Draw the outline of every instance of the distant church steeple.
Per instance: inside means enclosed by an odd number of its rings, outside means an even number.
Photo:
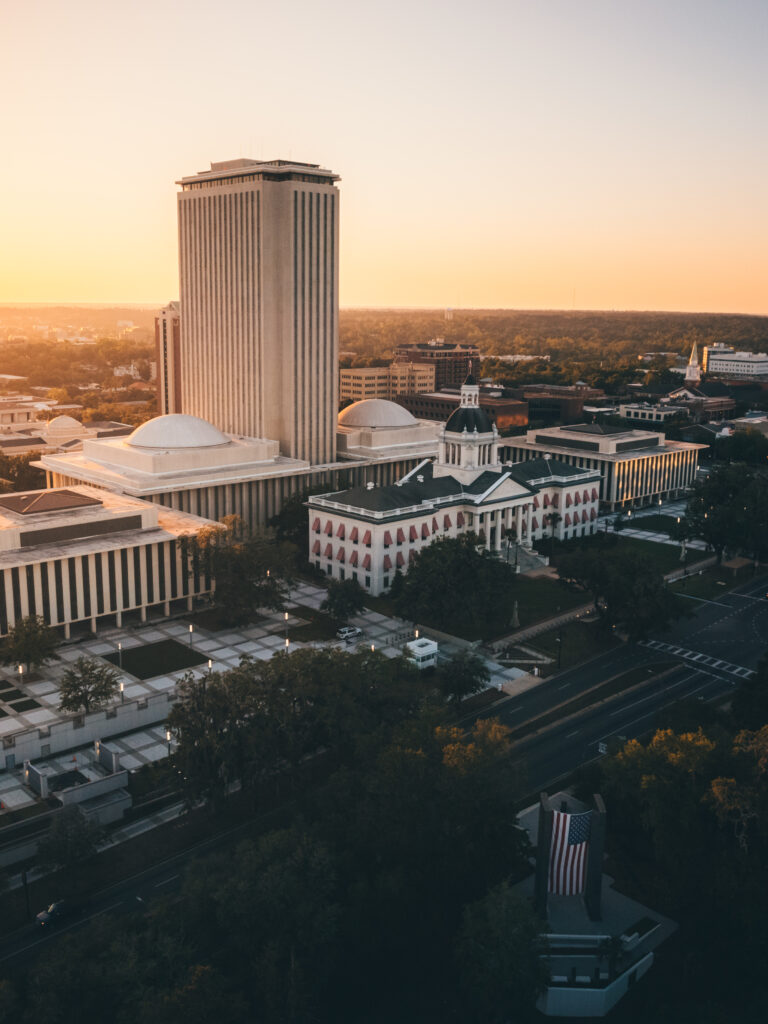
[[[697,343],[694,341],[685,374],[685,382],[689,384],[696,385],[700,384],[701,374],[697,351]]]

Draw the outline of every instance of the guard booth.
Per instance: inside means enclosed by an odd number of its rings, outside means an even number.
[[[438,656],[438,643],[427,638],[422,637],[406,643],[407,652],[406,657],[420,670],[436,667]]]

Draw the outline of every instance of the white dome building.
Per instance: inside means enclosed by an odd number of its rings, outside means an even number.
[[[156,417],[136,428],[127,439],[127,443],[134,447],[149,449],[176,450],[183,449],[216,447],[231,444],[230,439],[215,426],[200,417],[182,414],[169,414]]]
[[[48,421],[42,432],[48,445],[57,447],[76,439],[81,439],[93,435],[91,431],[75,418],[67,415],[59,415]]]
[[[352,404],[338,414],[337,445],[340,454],[361,458],[381,458],[389,454],[407,451],[415,457],[437,454],[437,436],[442,424],[432,421],[419,421],[405,408],[394,402],[381,399],[366,399]]]
[[[355,403],[340,414],[337,434],[338,460],[321,466],[280,455],[278,441],[228,434],[201,417],[179,413],[157,416],[133,430],[128,436],[82,437],[82,451],[50,452],[42,456],[38,465],[46,471],[49,488],[84,484],[139,498],[216,521],[234,513],[253,526],[264,526],[290,496],[321,485],[339,488],[374,482],[380,485],[392,482],[426,458],[436,456],[439,423],[417,421],[406,409],[390,401],[372,400]]]
[[[338,418],[338,427],[357,428],[393,428],[418,425],[419,421],[407,410],[402,406],[391,401],[380,399],[368,399],[353,403],[340,412]]]

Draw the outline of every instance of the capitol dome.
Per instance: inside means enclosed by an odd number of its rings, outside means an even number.
[[[449,417],[445,425],[445,430],[454,433],[461,433],[465,430],[470,433],[476,432],[480,434],[492,433],[493,426],[485,410],[480,407],[459,406]]]
[[[418,425],[418,422],[410,412],[395,402],[381,399],[366,399],[354,403],[340,412],[338,416],[338,426],[353,428],[384,428],[407,427]]]
[[[82,423],[71,416],[65,415],[59,415],[48,421],[47,426],[48,432],[69,432],[73,430],[77,431],[81,431],[83,427]]]
[[[199,417],[183,414],[168,414],[153,418],[135,429],[125,441],[129,446],[147,449],[184,449],[216,447],[231,444],[230,439],[210,422]]]

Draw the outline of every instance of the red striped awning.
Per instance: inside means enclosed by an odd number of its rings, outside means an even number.
[[[328,558],[332,558],[333,553],[332,544],[330,544],[330,543],[326,545],[325,552],[325,557]]]
[[[589,493],[587,489],[586,488],[583,492],[583,502],[588,504],[589,500]]]
[[[580,502],[580,496],[578,492],[575,492],[574,497],[574,503],[578,505]]]
[[[353,550],[350,557],[350,563],[353,567],[358,565],[358,552],[355,550]]]
[[[434,533],[438,531],[438,525],[437,520],[434,516],[432,522],[432,532]]]
[[[538,520],[536,516],[533,516],[531,521],[533,530],[537,530],[538,528]]]
[[[384,545],[389,547],[392,543],[392,536],[390,531],[385,531],[384,538]]]
[[[565,517],[564,518],[564,525],[567,527],[571,525],[571,517],[569,513],[566,513]]]
[[[533,508],[538,510],[539,506],[539,501],[537,496],[534,496],[533,503]],[[546,505],[546,497],[545,499],[545,507]]]
[[[370,546],[371,542],[371,531],[367,530],[363,537],[363,544]]]
[[[333,531],[333,526],[331,521],[329,520],[326,524],[324,532],[328,535],[332,535]]]
[[[315,518],[313,522],[312,530],[315,532],[320,532],[321,527],[320,518]]]
[[[444,529],[450,529],[452,525],[450,517],[450,515],[446,514],[444,516]]]
[[[398,550],[396,557],[396,564],[399,569],[405,565],[405,560],[402,552]]]
[[[552,497],[552,504],[556,509],[559,505],[559,497],[560,497],[558,493],[554,493]]]
[[[570,494],[569,492],[566,496],[566,507],[570,507],[572,503],[572,499]]]
[[[465,524],[465,520],[463,512],[459,511],[457,514],[457,526],[462,528]]]
[[[593,488],[592,491],[592,500],[598,500],[598,492],[597,488]]]
[[[345,525],[342,523],[340,523],[337,530],[336,536],[340,539],[345,539]]]
[[[422,524],[421,535],[422,539],[427,539],[429,536],[429,527],[426,522]]]
[[[404,532],[402,528],[397,528],[396,539],[398,544],[401,544],[405,542],[405,536]]]
[[[350,541],[355,544],[358,540],[358,527],[353,527],[350,534]]]
[[[543,506],[545,509],[549,506],[550,502],[550,498],[546,493],[543,497]]]
[[[383,567],[385,571],[389,571],[392,567],[392,563],[391,559],[389,555],[385,555],[383,562]]]
[[[312,549],[312,553],[316,555],[320,554],[321,548],[321,544],[319,539],[314,542],[314,544]]]
[[[411,524],[409,532],[409,537],[412,542],[418,539],[418,532],[416,526]]]
[[[337,553],[337,558],[341,563],[345,562],[345,549],[342,547],[340,547]]]
[[[366,554],[363,560],[362,566],[364,570],[369,570],[371,565],[371,558],[370,554]]]
[[[590,512],[590,519],[593,520],[597,517],[597,513],[595,509],[593,507]]]

